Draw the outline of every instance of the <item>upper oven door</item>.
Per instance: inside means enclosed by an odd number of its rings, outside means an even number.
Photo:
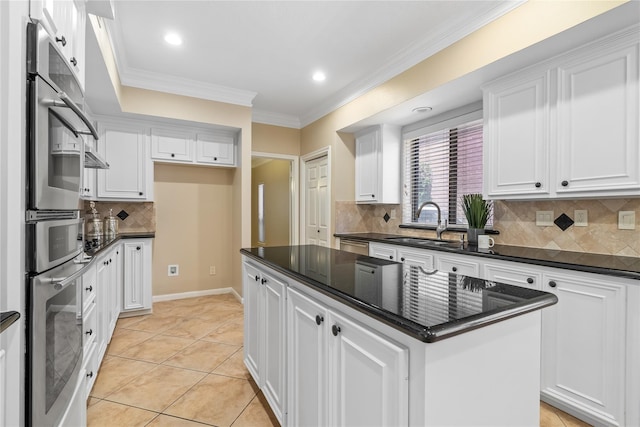
[[[78,218],[74,219],[47,220],[32,222],[28,222],[26,226],[28,247],[30,248],[27,254],[27,267],[30,272],[43,272],[71,260],[81,253],[84,247],[83,224],[83,218]]]

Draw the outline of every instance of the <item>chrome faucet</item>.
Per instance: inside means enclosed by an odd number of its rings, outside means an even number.
[[[414,216],[414,220],[418,220],[420,216],[421,212],[425,206],[430,205],[434,206],[437,210],[437,221],[436,234],[438,240],[442,240],[441,236],[443,232],[447,230],[447,220],[444,221],[444,225],[442,225],[441,214],[441,210],[438,204],[432,201],[428,201],[421,204],[417,210]]]

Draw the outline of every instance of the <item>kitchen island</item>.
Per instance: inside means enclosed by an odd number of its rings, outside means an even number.
[[[284,425],[539,425],[540,345],[540,309],[556,303],[557,299],[553,294],[451,273],[428,270],[418,265],[408,265],[311,245],[242,249],[245,314],[245,363],[280,421]]]

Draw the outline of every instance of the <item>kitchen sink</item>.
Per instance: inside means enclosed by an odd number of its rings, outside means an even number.
[[[434,246],[455,247],[459,247],[462,243],[459,241],[430,239],[409,237],[393,237],[385,239],[387,240],[400,243],[413,244],[417,244],[423,246]]]

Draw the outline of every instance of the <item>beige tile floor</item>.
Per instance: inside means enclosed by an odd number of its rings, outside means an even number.
[[[264,397],[251,378],[243,363],[242,343],[243,339],[242,306],[231,294],[155,303],[153,315],[119,319],[88,401],[88,427],[114,426],[187,427],[207,425],[243,427],[279,426]],[[589,425],[546,404],[541,402],[541,427],[584,427]]]

